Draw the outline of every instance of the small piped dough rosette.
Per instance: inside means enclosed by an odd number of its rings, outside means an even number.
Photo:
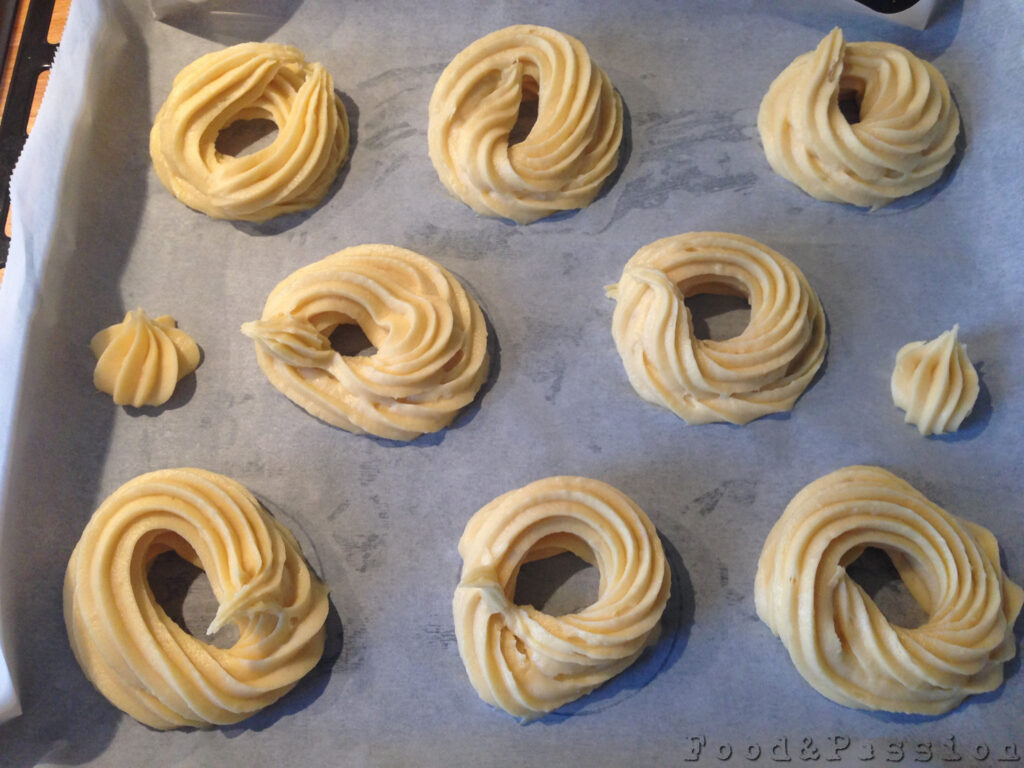
[[[1003,663],[1016,654],[1013,626],[1024,600],[1024,592],[1000,569],[998,543],[986,528],[949,514],[903,480],[878,467],[852,466],[833,472],[809,484],[795,496],[769,534],[760,557],[755,586],[757,614],[782,641],[799,673],[820,693],[843,706],[918,714],[939,714],[955,708],[966,696],[996,689],[1003,681]],[[868,546],[881,549],[890,557],[905,585],[930,618],[922,626],[911,629],[891,625],[867,593],[845,571]]]
[[[294,272],[277,285],[268,297],[261,320],[242,325],[242,332],[254,339],[258,363],[272,384],[287,397],[320,420],[349,431],[405,441],[445,428],[475,396],[486,378],[489,362],[486,325],[481,310],[453,275],[437,263],[414,252],[391,245],[376,244],[350,247]],[[369,356],[345,356],[331,348],[330,335],[341,324],[357,324],[377,351]]]
[[[882,42],[845,43],[842,31],[835,27],[812,52],[797,57],[771,85],[759,108],[758,129],[771,168],[816,199],[877,208],[922,189],[938,180],[954,154],[961,119],[944,78],[934,66],[899,46]],[[840,99],[853,98],[859,103],[859,121],[851,124],[841,111]]]
[[[605,73],[592,61],[582,42],[570,36],[543,26],[516,25],[488,34],[461,51],[445,69],[434,89],[429,108],[428,139],[430,156],[439,177],[450,192],[483,216],[502,217],[526,224],[560,211],[589,206],[617,165],[622,134],[622,101]],[[537,119],[524,141],[508,145],[524,101],[537,101]]]
[[[956,431],[973,408],[979,393],[979,381],[977,372],[967,356],[965,348],[958,340],[958,324],[934,340],[910,342],[899,350],[891,380],[891,392],[895,405],[906,412],[905,423],[916,425],[921,435],[943,434]]]
[[[269,43],[244,43],[202,56],[187,66],[175,78],[170,93],[157,114],[150,136],[150,154],[157,174],[164,186],[185,204],[214,218],[260,222],[274,217],[314,207],[323,199],[348,155],[349,127],[345,108],[334,91],[333,78],[320,63],[307,63],[301,51],[291,46]],[[234,157],[220,153],[215,146],[218,134],[238,120],[266,119],[275,123],[279,131],[272,144],[249,154]]]
[[[326,586],[310,571],[292,534],[262,508],[252,494],[232,479],[208,471],[186,468],[157,471],[136,477],[114,492],[93,514],[71,556],[64,582],[64,614],[71,647],[85,675],[109,701],[138,721],[157,729],[236,723],[283,697],[320,659],[324,646],[328,599]],[[208,634],[234,622],[240,635],[233,647],[221,650],[183,631],[156,602],[146,575],[155,556],[171,550],[205,571],[219,607]]]
[[[452,605],[459,652],[473,686],[484,701],[524,720],[533,720],[585,695],[629,667],[658,636],[661,618],[670,593],[671,575],[655,528],[644,512],[624,494],[606,483],[587,478],[560,476],[540,480],[496,498],[472,516],[457,546],[464,564]],[[579,612],[555,617],[513,602],[520,566],[567,551],[594,565],[601,572],[597,601]]]
[[[122,322],[108,327],[95,334],[90,342],[90,348],[97,360],[93,379],[96,389],[111,395],[115,404],[138,407],[163,405],[170,399],[178,382],[197,368],[200,358],[199,347],[188,334],[177,328],[173,317],[166,315],[151,319],[139,308],[128,312]]]
[[[633,388],[645,400],[670,410],[691,424],[722,422],[743,424],[768,414],[790,410],[824,360],[826,350],[825,317],[820,302],[800,270],[781,254],[750,238],[723,232],[694,232],[665,238],[643,247],[627,262],[619,282],[606,288],[607,295],[617,301],[612,323],[612,334]],[[751,305],[749,324],[739,336],[721,341],[696,339],[692,319],[684,300],[688,295],[709,294],[745,296]]]

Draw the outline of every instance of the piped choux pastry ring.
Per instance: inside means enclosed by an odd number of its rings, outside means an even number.
[[[445,428],[476,395],[488,374],[487,330],[482,311],[452,274],[435,262],[412,251],[387,244],[353,246],[293,272],[270,292],[260,320],[242,325],[242,331],[253,339],[258,363],[272,385],[312,415],[347,431],[406,441]],[[342,324],[357,324],[376,349],[372,355],[343,355],[331,347],[330,334]]]
[[[150,135],[150,152],[156,173],[166,188],[185,204],[214,218],[260,222],[279,215],[312,208],[324,198],[346,158],[349,144],[349,125],[345,109],[335,92],[332,77],[320,63],[307,63],[301,51],[291,46],[269,43],[244,43],[202,56],[187,66],[175,77],[171,91],[157,115]],[[276,124],[278,132],[270,146],[236,157],[219,152],[215,143],[220,132],[240,120],[267,119]]]
[[[613,337],[632,386],[643,399],[669,409],[689,423],[727,422],[743,424],[768,414],[790,410],[824,360],[827,345],[825,318],[820,302],[801,271],[781,254],[747,237],[723,232],[695,232],[662,239],[641,248],[626,264],[619,282],[606,288],[607,295],[617,301],[612,322]],[[750,321],[740,336],[720,341],[696,338],[685,297],[703,293],[745,296],[750,304]]]
[[[543,26],[517,25],[493,32],[471,44],[454,58],[437,81],[429,106],[428,140],[430,157],[441,180],[450,192],[483,216],[504,217],[524,225],[557,212],[589,206],[617,165],[622,134],[622,102],[605,73],[592,61],[582,42],[570,36]],[[523,102],[536,102],[536,120],[526,137],[516,144],[513,135]]]
[[[483,700],[527,721],[537,718],[592,691],[630,666],[657,636],[670,591],[670,573],[660,540],[650,520],[634,502],[607,483],[587,478],[561,476],[540,480],[496,498],[472,516],[458,544],[464,567],[452,604],[459,651],[472,683]],[[556,617],[514,602],[516,583],[522,564],[570,551],[601,571],[597,601],[578,612]]]
[[[133,478],[108,497],[93,514],[71,556],[64,581],[64,615],[71,647],[85,675],[110,702],[137,720],[157,729],[236,723],[283,697],[319,661],[325,645],[325,623],[329,608],[327,587],[310,571],[292,534],[264,510],[252,494],[233,479],[205,470],[187,468],[156,471]],[[232,623],[238,628],[239,638],[231,648],[217,648],[187,633],[157,604],[146,575],[155,556],[171,550],[205,571],[219,607],[208,633]]]
[[[824,696],[848,707],[934,715],[953,709],[968,695],[995,690],[1003,681],[1003,664],[1017,653],[1013,627],[1024,600],[1024,592],[1006,576],[1000,565],[998,544],[993,534],[981,526],[949,514],[903,480],[879,467],[853,466],[833,472],[809,484],[794,497],[767,537],[760,557],[755,584],[757,614],[782,641],[801,676]],[[845,571],[868,546],[881,549],[890,557],[905,585],[929,617],[923,625],[909,629],[891,624],[868,594]]]
[[[840,29],[835,27],[813,51],[797,57],[771,85],[760,106],[757,124],[767,158],[774,171],[817,199],[877,208],[927,187],[938,180],[953,157],[960,126],[959,114],[943,75],[935,67],[902,47],[884,42],[846,42]],[[849,99],[859,113],[853,123],[843,111],[843,102]]]

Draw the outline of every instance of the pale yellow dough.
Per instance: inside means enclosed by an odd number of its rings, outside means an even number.
[[[1024,593],[1000,568],[998,542],[986,528],[949,514],[897,476],[877,467],[851,466],[834,472],[809,484],[795,496],[769,534],[760,557],[755,586],[757,614],[782,641],[801,675],[825,697],[848,707],[934,715],[953,709],[968,695],[995,690],[1003,681],[1003,663],[1016,654],[1013,626],[1024,600]],[[868,546],[886,551],[908,589],[930,618],[912,630],[890,624],[870,597],[845,571]]]
[[[437,263],[414,252],[391,245],[375,244],[350,247],[291,274],[270,292],[261,320],[244,324],[241,331],[254,339],[259,365],[274,386],[310,414],[344,430],[404,441],[444,428],[476,396],[488,373],[487,330],[481,309],[452,275]],[[377,351],[369,356],[344,356],[332,349],[329,336],[341,324],[357,324]]]
[[[906,411],[905,423],[915,424],[922,435],[955,432],[974,406],[979,393],[979,381],[977,373],[966,353],[965,347],[958,340],[958,325],[933,340],[912,342],[899,349],[891,381],[891,393],[896,406]]]
[[[197,368],[200,357],[198,346],[185,332],[177,328],[173,317],[166,315],[152,319],[140,308],[126,314],[124,320],[95,334],[90,343],[90,348],[97,359],[94,375],[94,385],[101,391],[111,395],[116,405],[130,405],[135,407],[163,405],[170,399],[178,382]]]
[[[758,127],[769,164],[775,171],[817,199],[877,208],[937,182],[953,156],[961,119],[943,77],[934,66],[897,45],[881,42],[845,43],[841,29],[835,28],[824,38],[815,51],[798,56],[771,85],[759,108]],[[852,95],[859,103],[859,122],[851,124],[840,110],[840,96]]]
[[[184,68],[175,79],[170,93],[157,115],[150,136],[150,152],[157,175],[163,183],[181,202],[214,218],[261,222],[282,214],[304,210],[317,205],[327,193],[347,155],[350,131],[346,111],[335,93],[332,77],[320,63],[307,64],[301,51],[291,46],[268,43],[244,43],[202,56]],[[216,151],[217,134],[238,120],[267,119],[276,124],[279,133],[270,145],[252,153],[235,157]]]
[[[472,684],[483,700],[525,720],[537,718],[592,691],[631,665],[658,634],[661,617],[670,593],[670,572],[654,525],[637,505],[614,487],[596,480],[566,476],[546,478],[500,496],[477,512],[468,523],[457,547],[463,560],[461,579],[452,602],[458,648]],[[514,602],[517,577],[522,564],[568,551],[600,569],[598,600],[580,612],[556,617]]]
[[[622,132],[622,103],[605,73],[593,62],[581,41],[543,26],[516,25],[488,34],[459,53],[442,73],[430,100],[428,131],[429,153],[439,177],[450,192],[482,215],[507,218],[526,224],[559,211],[585,208],[596,197],[607,177],[616,169]],[[524,140],[509,147],[509,140],[524,101],[536,101],[536,122]]]
[[[643,399],[669,409],[689,423],[727,422],[742,424],[768,414],[790,410],[823,362],[826,353],[825,318],[820,302],[800,270],[781,254],[747,237],[723,232],[695,232],[662,239],[641,248],[626,264],[619,282],[606,288],[607,295],[617,301],[612,324],[613,337],[632,386]],[[745,296],[751,305],[749,324],[739,336],[721,341],[696,339],[685,297],[707,293]]]
[[[64,614],[71,647],[86,676],[110,702],[143,724],[159,729],[235,723],[283,697],[318,661],[323,653],[328,605],[327,588],[309,569],[292,534],[266,512],[244,487],[227,477],[199,469],[160,470],[134,478],[112,494],[93,514],[72,554],[64,581]],[[148,567],[156,556],[171,549],[205,571],[220,606],[208,633],[234,622],[240,637],[233,647],[224,650],[205,643],[182,630],[156,602],[147,579]]]

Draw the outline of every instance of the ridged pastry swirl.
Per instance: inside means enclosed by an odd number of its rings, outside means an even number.
[[[357,433],[366,432],[390,439],[407,440],[447,427],[461,408],[471,402],[487,376],[488,362],[486,325],[480,308],[448,270],[418,254],[395,246],[378,244],[351,247],[294,272],[274,288],[267,300],[261,320],[243,325],[241,331],[254,339],[259,365],[276,388],[311,414],[335,426]],[[329,336],[340,324],[357,324],[377,351],[371,356],[343,356],[331,348]]]
[[[798,268],[777,252],[745,236],[718,232],[694,232],[662,239],[641,248],[626,264],[619,282],[605,290],[617,302],[612,323],[613,336],[632,386],[643,399],[673,411],[689,423],[727,422],[743,424],[767,414],[790,410],[824,360],[826,345],[824,313],[817,297]],[[683,299],[701,293],[746,296],[751,308],[749,324],[739,336],[721,341],[695,339],[692,319]]]
[[[670,589],[670,574],[659,538],[650,520],[629,498],[605,482],[579,477],[549,477],[500,496],[477,512],[467,525],[458,545],[464,564],[452,606],[458,647],[471,681],[483,700],[522,719],[534,719],[590,692],[628,667],[657,636]],[[600,570],[598,600],[580,612],[556,617],[514,603],[517,576],[523,563],[550,557],[568,550]]]
[[[311,208],[323,199],[347,156],[350,128],[345,110],[335,93],[332,77],[320,63],[307,64],[301,51],[291,46],[268,43],[244,43],[202,56],[184,68],[175,78],[170,94],[157,115],[150,136],[150,151],[156,172],[163,184],[183,203],[216,219],[263,221],[279,215]],[[238,120],[266,119],[275,123],[279,132],[270,146],[236,158],[217,151],[215,144],[219,133]]]
[[[604,72],[593,62],[581,41],[547,27],[518,25],[493,32],[469,45],[447,66],[436,85],[429,106],[428,142],[431,158],[442,182],[451,192],[481,215],[503,217],[526,224],[559,211],[583,208],[594,200],[606,178],[616,169],[622,132],[622,102]],[[537,100],[537,119],[525,140],[510,146],[509,141],[524,101]]]
[[[944,78],[935,67],[901,47],[883,42],[845,43],[841,29],[834,28],[814,51],[797,57],[771,85],[759,108],[758,127],[769,163],[775,171],[817,199],[877,208],[937,182],[953,155],[961,120]],[[851,124],[841,111],[840,98],[852,94],[860,104],[859,122]]]
[[[841,469],[812,482],[795,496],[767,537],[759,562],[754,591],[758,615],[781,639],[801,675],[825,697],[849,707],[934,715],[955,708],[967,695],[994,690],[1003,682],[1003,663],[1016,655],[1013,625],[1021,609],[1024,592],[1001,571],[997,539],[985,528],[949,514],[901,479],[878,467],[853,466]],[[869,596],[844,570],[869,546],[886,551],[909,591],[929,616],[926,623],[912,630],[890,624]]]
[[[114,705],[141,722],[156,729],[235,723],[268,706],[289,691],[321,658],[328,607],[327,588],[310,571],[292,534],[261,508],[257,500],[235,480],[208,471],[186,468],[163,470],[141,475],[121,486],[94,512],[70,558],[64,582],[64,614],[72,650],[87,677]],[[204,570],[220,606],[208,633],[234,622],[240,639],[229,649],[210,646],[182,630],[156,602],[146,577],[149,565],[158,554],[171,550]]]
[[[171,398],[177,382],[195,370],[199,363],[200,355],[198,347],[188,334],[177,328],[173,317],[165,315],[151,320],[141,308],[128,312],[122,322],[97,332],[90,341],[90,349],[98,360],[94,372],[94,385],[101,391],[112,395],[115,404],[138,407],[163,405]]]
[[[922,435],[955,432],[974,406],[979,393],[979,382],[977,373],[967,356],[964,346],[957,341],[958,325],[933,340],[912,342],[899,349],[891,381],[891,393],[896,406],[906,411],[905,422],[916,425]]]

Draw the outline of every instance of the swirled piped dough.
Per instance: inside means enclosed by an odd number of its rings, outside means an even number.
[[[150,153],[158,177],[177,198],[190,207],[218,219],[264,221],[276,216],[312,208],[323,199],[348,155],[349,127],[345,108],[335,92],[332,77],[320,63],[307,63],[301,51],[291,46],[269,43],[244,43],[202,56],[187,66],[175,77],[170,94],[157,114],[150,136]],[[278,134],[269,146],[237,157],[220,153],[215,146],[219,133],[239,120],[269,119],[278,127]]]
[[[797,57],[771,85],[759,108],[758,127],[769,164],[775,171],[817,199],[877,208],[937,182],[953,156],[961,119],[944,78],[934,66],[897,45],[881,42],[846,43],[841,30],[835,27],[812,52]],[[859,103],[859,121],[851,124],[841,111],[840,100],[849,98]]]
[[[914,424],[922,435],[940,434],[956,431],[973,408],[979,393],[979,380],[976,370],[969,360],[964,346],[958,340],[958,324],[934,340],[910,342],[899,350],[891,380],[891,392],[895,405],[906,412],[905,423]]]
[[[111,395],[115,404],[137,406],[161,406],[170,399],[178,382],[197,368],[200,358],[198,346],[188,334],[177,328],[173,317],[165,315],[152,319],[141,308],[128,312],[122,322],[99,331],[90,341],[90,348],[97,360],[93,378],[96,389]]]
[[[422,434],[443,429],[475,396],[488,373],[487,330],[481,310],[453,275],[432,260],[397,246],[376,244],[351,247],[292,273],[270,292],[261,320],[244,324],[241,331],[254,339],[259,365],[274,386],[310,414],[344,430],[399,440],[412,440]],[[332,349],[329,336],[341,324],[357,324],[377,351],[369,356],[345,356]]]
[[[543,26],[516,25],[488,34],[461,51],[445,69],[434,89],[429,108],[428,138],[430,156],[442,182],[450,192],[482,215],[508,218],[526,224],[560,211],[586,207],[596,197],[607,177],[616,169],[622,132],[622,103],[606,74],[593,62],[580,40]],[[522,103],[536,101],[536,120],[525,139],[509,146]]]
[[[948,513],[900,478],[877,467],[853,466],[833,472],[809,484],[795,496],[769,534],[760,557],[755,586],[757,614],[782,641],[801,676],[824,696],[847,707],[936,715],[956,707],[968,695],[995,690],[1003,681],[1003,663],[1016,654],[1013,626],[1024,600],[1024,593],[1000,568],[998,542],[986,528]],[[908,590],[930,618],[914,629],[891,625],[868,594],[845,571],[868,546],[881,549],[889,556]]]
[[[141,475],[124,484],[101,504],[86,526],[70,558],[64,581],[64,615],[71,647],[85,675],[110,702],[142,723],[158,729],[236,723],[279,699],[315,666],[323,653],[328,606],[327,587],[310,571],[292,534],[265,511],[251,493],[234,480],[209,471],[185,468],[163,470]],[[234,622],[240,639],[226,650],[208,644],[182,630],[156,602],[146,574],[155,556],[171,550],[205,571],[219,607],[208,633]]]
[[[606,288],[607,295],[617,301],[612,324],[613,337],[632,386],[643,399],[669,409],[689,423],[727,422],[742,424],[765,415],[790,410],[824,360],[826,350],[825,319],[820,302],[800,270],[781,254],[745,236],[718,232],[694,232],[662,239],[641,248],[626,264],[619,282]],[[685,297],[704,293],[745,296],[750,304],[750,321],[741,335],[722,341],[696,339]]]
[[[540,480],[496,498],[471,517],[457,546],[464,564],[453,602],[455,629],[460,653],[471,682],[483,700],[525,720],[537,718],[588,693],[630,666],[656,637],[670,590],[670,573],[659,538],[649,518],[633,501],[607,483],[587,478],[561,476]],[[522,564],[569,551],[600,569],[600,583],[597,601],[578,612],[556,617],[514,602],[516,582]]]

